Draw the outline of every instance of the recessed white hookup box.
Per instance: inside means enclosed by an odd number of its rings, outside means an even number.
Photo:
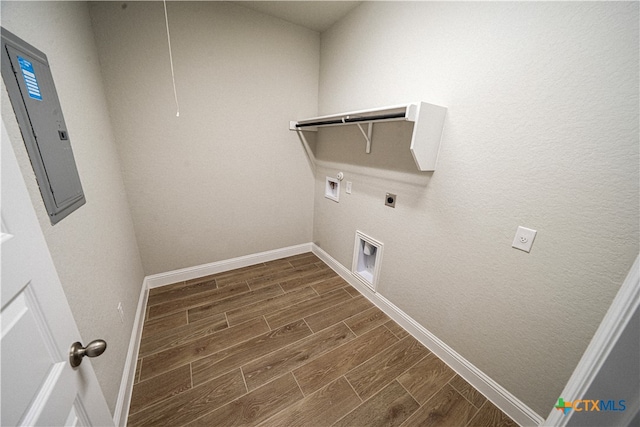
[[[356,231],[353,260],[352,265],[352,274],[372,290],[376,292],[381,264],[383,249],[383,244],[359,231]]]
[[[340,182],[338,179],[327,176],[325,186],[325,197],[330,199],[336,202],[339,202],[340,186]]]

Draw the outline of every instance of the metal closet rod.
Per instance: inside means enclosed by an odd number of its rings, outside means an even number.
[[[402,118],[406,118],[405,112],[401,112],[397,113],[379,115],[362,117],[352,117],[346,116],[339,119],[335,119],[311,122],[302,124],[298,123],[294,126],[298,127],[296,128],[311,127],[327,125],[336,125],[352,123],[365,122]]]

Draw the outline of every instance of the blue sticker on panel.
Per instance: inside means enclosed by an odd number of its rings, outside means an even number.
[[[34,70],[31,62],[19,56],[18,55],[18,59],[29,97],[37,100],[42,101],[42,97],[41,93]]]

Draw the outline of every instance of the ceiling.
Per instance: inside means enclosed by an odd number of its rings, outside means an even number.
[[[318,32],[322,32],[326,30],[343,17],[350,11],[359,5],[362,1],[232,1],[232,3],[258,11],[310,29]]]

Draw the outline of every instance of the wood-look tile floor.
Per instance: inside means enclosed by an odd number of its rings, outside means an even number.
[[[178,426],[187,425],[220,426],[245,425],[279,426],[512,426],[516,424],[447,366],[311,253],[291,257],[154,289],[150,292],[137,365],[128,426]]]

